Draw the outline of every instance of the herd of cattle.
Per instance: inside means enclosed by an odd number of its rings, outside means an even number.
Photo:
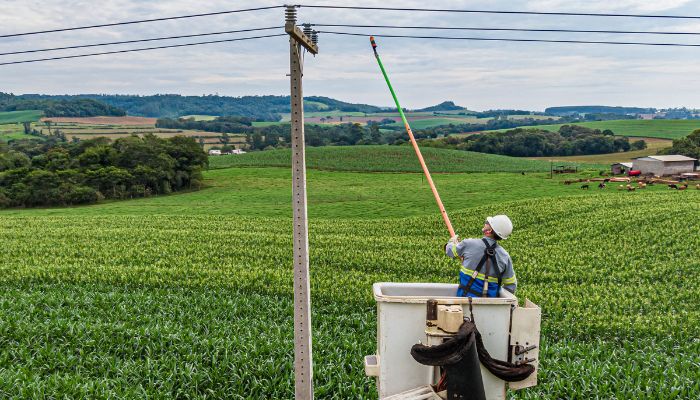
[[[568,185],[569,185],[575,182],[584,182],[579,188],[586,190],[590,189],[591,182],[598,181],[597,189],[605,189],[610,182],[624,182],[616,188],[620,190],[634,191],[638,189],[644,189],[649,185],[653,185],[657,183],[667,184],[668,189],[677,190],[684,190],[688,189],[689,183],[671,182],[660,179],[640,180],[633,182],[627,178],[607,178],[599,180],[597,179],[592,179],[573,181],[568,180],[563,182]],[[696,184],[695,188],[700,191],[700,184]],[[636,186],[633,186],[632,183],[636,183]]]

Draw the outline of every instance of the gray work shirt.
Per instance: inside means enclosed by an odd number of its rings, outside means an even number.
[[[450,241],[446,246],[445,250],[447,255],[451,257],[463,257],[460,278],[462,279],[466,275],[467,279],[471,276],[478,265],[484,254],[486,247],[482,239],[465,239],[455,245]],[[499,275],[504,289],[514,293],[517,285],[517,281],[513,267],[512,259],[508,253],[502,246],[498,245],[495,250],[497,271],[494,271],[493,266],[487,263],[490,267],[488,272],[489,278],[489,282],[497,282]],[[486,263],[476,278],[484,281],[486,269]],[[496,241],[492,238],[484,237],[491,246]]]

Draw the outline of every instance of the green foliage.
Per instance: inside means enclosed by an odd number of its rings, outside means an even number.
[[[631,148],[631,150],[635,151],[636,150],[643,150],[647,148],[647,144],[646,141],[642,140],[636,140],[630,144]]]
[[[338,110],[344,112],[351,112],[374,113],[381,111],[381,108],[375,106],[364,104],[359,104],[349,103],[326,97],[320,96],[310,96],[303,99],[320,104],[317,110],[308,107],[308,111],[323,111],[327,109],[334,110]],[[305,103],[305,111],[307,111],[307,106]]]
[[[18,96],[1,93],[0,100],[0,111],[31,111],[33,117],[39,109],[47,117],[80,117],[103,116],[122,116],[126,115],[125,111],[120,109],[98,101],[90,99],[75,98],[61,99],[52,99],[47,96],[30,95]]]
[[[162,139],[147,134],[143,138],[136,136],[121,138],[112,143],[104,138],[67,144],[52,142],[37,143],[27,142],[12,143],[4,148],[0,148],[0,187],[4,192],[3,206],[40,206],[81,204],[95,202],[103,197],[118,199],[146,196],[152,194],[167,194],[173,191],[201,187],[201,169],[207,165],[207,156],[193,138],[177,137]]]
[[[448,111],[461,110],[465,110],[462,106],[458,106],[452,101],[446,101],[439,104],[421,109],[415,110],[418,111]]]
[[[520,157],[562,156],[596,154],[603,154],[628,151],[632,148],[627,137],[614,137],[612,131],[603,132],[578,125],[562,125],[557,133],[539,129],[527,129],[519,128],[502,132],[484,133],[461,137],[450,137],[441,139],[421,141],[422,145],[471,151]]]
[[[281,114],[290,112],[290,96],[251,96],[233,97],[213,95],[201,96],[184,96],[172,94],[164,94],[149,96],[125,95],[105,95],[85,94],[72,96],[68,95],[23,95],[17,97],[23,100],[32,101],[74,101],[78,99],[86,99],[95,100],[126,111],[129,115],[162,118],[175,118],[185,115],[242,115],[258,121],[280,121]],[[375,112],[380,111],[379,107],[362,104],[352,104],[325,97],[312,96],[305,98],[311,102],[305,105],[305,110],[310,112],[328,110]]]
[[[185,119],[185,118],[174,119],[162,118],[157,120],[156,124],[156,128],[184,129],[189,130],[197,130],[210,132],[229,133],[244,133],[252,131],[252,120],[247,117],[225,116],[216,118],[209,120],[198,120],[194,118]]]
[[[636,114],[653,113],[657,110],[653,108],[627,107],[611,106],[559,106],[557,107],[549,107],[545,109],[545,113],[552,115],[583,114],[590,114],[588,113],[597,114]]]
[[[673,140],[673,144],[672,147],[665,149],[659,152],[661,154],[675,154],[682,155],[700,160],[700,129],[696,129],[689,135],[687,137]]]

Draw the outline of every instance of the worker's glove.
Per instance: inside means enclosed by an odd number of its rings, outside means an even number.
[[[459,237],[456,233],[455,235],[451,237],[449,242],[455,244],[455,245],[460,243]]]

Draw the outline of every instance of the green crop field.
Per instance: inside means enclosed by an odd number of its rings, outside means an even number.
[[[0,398],[123,398],[280,399],[294,396],[292,310],[291,171],[287,168],[220,168],[205,172],[207,188],[197,192],[72,208],[0,210],[0,235],[4,253],[0,261]],[[516,399],[696,398],[700,390],[697,372],[700,367],[700,287],[694,277],[700,269],[698,222],[700,218],[700,190],[672,191],[658,185],[634,192],[592,189],[586,192],[540,173],[437,173],[435,179],[457,231],[464,236],[478,236],[485,215],[505,212],[514,220],[515,233],[503,244],[513,257],[518,280],[518,298],[529,298],[543,308],[539,386],[508,395]],[[458,265],[441,252],[448,235],[421,174],[314,171],[308,173],[315,397],[337,399],[377,399],[375,381],[364,376],[363,356],[376,352],[376,312],[370,286],[376,281],[457,283]]]
[[[700,120],[623,120],[601,121],[577,123],[579,125],[601,130],[608,129],[612,130],[616,135],[638,137],[649,137],[665,139],[675,139],[687,136],[694,130],[700,128]],[[556,124],[552,125],[540,125],[525,127],[528,128],[535,128],[553,131],[557,131],[562,124]]]
[[[348,171],[387,172],[421,172],[420,165],[415,157],[414,150],[409,146],[373,146],[348,146],[307,148],[307,166],[314,169]],[[421,151],[431,172],[519,172],[550,171],[550,162],[472,152],[431,148],[423,148]],[[210,168],[225,168],[233,166],[287,166],[291,164],[291,149],[282,149],[259,152],[253,152],[242,155],[230,155],[210,158]]]
[[[39,120],[42,116],[43,112],[39,110],[26,110],[22,111],[0,112],[0,124],[16,123],[27,122],[35,122]]]
[[[291,199],[290,172],[288,168],[229,168],[207,171],[207,189],[179,195],[161,196],[129,201],[118,201],[92,206],[72,208],[52,208],[31,210],[32,215],[99,215],[103,213],[135,215],[177,214],[236,215],[284,217],[290,214],[289,203]],[[318,216],[352,218],[374,218],[420,216],[435,210],[432,194],[422,174],[416,173],[375,173],[343,172],[310,170],[308,188],[314,214]],[[443,197],[443,201],[448,209],[458,209],[518,199],[569,196],[590,196],[588,192],[581,190],[576,186],[564,186],[561,180],[571,177],[557,177],[550,181],[548,173],[528,173],[524,176],[519,173],[457,173],[453,174],[436,174],[432,177]],[[4,210],[1,215],[26,215],[26,210]]]

